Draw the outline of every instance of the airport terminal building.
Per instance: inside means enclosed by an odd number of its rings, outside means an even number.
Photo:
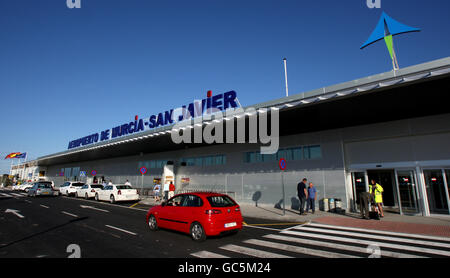
[[[44,156],[11,169],[11,174],[21,173],[25,179],[40,176],[59,184],[74,179],[90,182],[111,181],[117,184],[128,180],[143,194],[147,194],[155,183],[174,181],[178,192],[200,190],[227,192],[239,202],[279,205],[284,201],[287,209],[296,208],[297,183],[304,177],[315,184],[318,191],[318,199],[335,198],[341,199],[345,210],[358,211],[358,193],[368,190],[369,179],[374,179],[384,187],[384,205],[386,209],[403,214],[432,215],[450,215],[449,187],[450,183],[450,106],[445,97],[450,91],[450,57],[418,65],[384,73],[291,96],[251,106],[259,113],[264,108],[276,110],[279,116],[279,151],[274,154],[260,154],[260,143],[208,144],[175,144],[171,138],[171,131],[174,126],[167,118],[153,117],[147,119],[136,119],[126,126],[126,135],[123,126],[68,142],[68,150]],[[207,105],[211,102],[222,105],[223,110],[234,107],[234,93],[230,92],[202,102]],[[205,127],[215,122],[202,119],[199,123],[192,119],[192,124],[186,128]],[[279,158],[286,158],[287,166],[286,171],[280,171]],[[228,118],[224,117],[223,121],[237,121],[240,116]],[[143,166],[148,170],[143,175],[140,171]],[[244,117],[252,117],[245,112]]]

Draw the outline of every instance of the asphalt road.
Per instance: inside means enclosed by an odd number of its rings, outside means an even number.
[[[92,200],[77,199],[72,197],[45,197],[31,198],[22,193],[0,190],[0,258],[65,258],[70,257],[93,258],[269,258],[385,258],[450,258],[450,238],[446,238],[409,234],[403,234],[309,223],[304,225],[281,225],[268,220],[244,218],[245,223],[254,225],[244,227],[242,231],[236,234],[208,238],[206,241],[199,243],[192,240],[189,235],[168,230],[149,231],[146,221],[146,213],[149,207],[134,203],[111,204]]]
[[[115,205],[91,200],[78,199],[71,197],[42,197],[32,198],[18,192],[3,190],[0,194],[0,257],[16,258],[20,257],[31,258],[40,257],[63,258],[79,255],[84,258],[164,258],[183,258],[192,257],[191,254],[204,250],[212,250],[227,244],[233,244],[249,239],[258,238],[269,233],[276,231],[272,226],[244,227],[242,231],[236,234],[209,238],[205,242],[199,243],[193,241],[189,235],[167,230],[160,230],[154,233],[148,229],[146,222],[146,213],[149,207],[138,205],[130,208],[133,204],[128,203]],[[266,220],[251,219],[243,219],[251,223],[270,223]]]

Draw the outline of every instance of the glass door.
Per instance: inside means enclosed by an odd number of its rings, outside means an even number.
[[[367,192],[366,185],[365,172],[354,172],[352,173],[353,187],[353,193],[354,207],[356,211],[360,211],[360,193],[365,192]]]
[[[448,197],[446,191],[444,178],[442,169],[438,170],[423,170],[428,200],[429,205],[430,213],[443,214],[449,214],[448,205],[448,200],[447,202]]]
[[[403,213],[418,213],[419,209],[417,201],[417,187],[416,185],[414,171],[410,170],[397,170],[397,180],[401,206]]]

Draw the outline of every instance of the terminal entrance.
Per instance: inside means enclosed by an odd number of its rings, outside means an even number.
[[[379,170],[374,171],[370,169],[367,173],[368,177],[369,185],[371,184],[371,180],[376,180],[374,181],[382,186],[384,191],[382,195],[383,197],[383,205],[392,209],[397,208],[398,210],[398,205],[396,201],[395,190],[395,172],[392,170],[383,170],[379,171]]]
[[[416,214],[420,212],[418,204],[418,195],[416,179],[414,170],[369,170],[352,173],[353,185],[354,207],[356,211],[359,211],[359,195],[363,192],[368,192],[371,180],[374,180],[383,187],[383,206],[386,211],[394,212],[404,214]]]

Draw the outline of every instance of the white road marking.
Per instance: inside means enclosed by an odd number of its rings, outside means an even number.
[[[62,198],[66,198],[70,200],[72,200],[86,202],[98,204],[104,205],[117,207],[120,208],[130,209],[142,211],[148,212],[148,209],[144,209],[132,207],[124,206],[115,204],[111,204],[106,202],[102,202],[90,200],[87,200],[79,198],[76,199],[67,197],[66,196],[62,196]]]
[[[105,210],[91,206],[80,205],[81,208],[87,208],[100,211],[105,212],[110,212],[107,210]]]
[[[74,214],[69,213],[64,211],[62,211],[62,213],[73,217],[78,218],[78,216]]]
[[[353,255],[342,254],[338,253],[319,250],[284,244],[254,239],[244,241],[244,243],[252,244],[264,247],[268,247],[281,250],[286,251],[304,254],[321,257],[330,258],[361,258]]]
[[[109,225],[104,225],[107,227],[120,231],[133,235],[137,235],[136,233],[132,232],[116,227]]]
[[[247,255],[260,258],[292,258],[292,257],[274,253],[245,247],[231,244],[228,245],[220,247],[221,249],[246,255]]]
[[[9,193],[12,195],[18,197],[22,197],[27,195],[24,195],[16,193]]]
[[[313,232],[318,232],[332,234],[351,236],[359,237],[378,240],[382,240],[400,242],[404,243],[417,244],[435,247],[447,248],[450,249],[450,244],[434,242],[425,241],[412,239],[399,238],[395,238],[386,236],[377,235],[373,235],[370,233],[365,234],[353,232],[349,232],[334,230],[323,229],[315,228],[311,228],[299,227],[294,230],[310,231]]]
[[[259,229],[266,230],[275,231],[279,232],[283,230],[280,229],[270,228],[267,227],[257,226],[248,225],[247,223],[247,225],[243,225],[243,227],[246,227]]]
[[[301,227],[306,226],[311,224],[311,220],[307,221],[306,223],[299,225],[298,225],[294,227],[290,227],[282,230],[282,231],[286,231],[292,229],[296,227]]]
[[[403,237],[407,237],[419,239],[424,239],[450,242],[450,238],[443,237],[431,236],[415,234],[411,234],[395,232],[385,231],[366,229],[358,228],[346,227],[329,225],[319,224],[314,224],[316,223],[308,225],[310,226],[326,228],[332,228],[342,230],[352,231],[367,232],[371,234],[379,234],[386,235]],[[296,227],[292,227],[293,230]]]
[[[3,197],[13,197],[13,196],[6,193],[0,193]]]
[[[297,243],[317,246],[336,249],[361,253],[367,253],[367,248],[341,244],[325,242],[316,240],[299,238],[297,237],[290,237],[278,235],[266,235],[265,238]],[[400,253],[380,250],[383,257],[404,258],[425,258],[427,257]]]
[[[412,246],[406,245],[394,244],[377,241],[365,240],[349,238],[342,237],[338,236],[324,235],[306,232],[284,231],[283,234],[295,235],[296,236],[316,238],[326,240],[341,241],[339,242],[353,243],[365,245],[376,245],[380,247],[410,251],[415,252],[425,253],[437,255],[450,256],[450,252],[439,250]]]
[[[40,206],[44,208],[47,208],[48,210],[49,207],[41,204]]]
[[[19,213],[21,211],[17,210],[11,209],[7,209],[6,208],[5,213],[11,213],[15,215],[20,218],[24,218],[26,216],[24,216]]]
[[[230,258],[226,256],[225,256],[215,253],[207,251],[202,251],[195,253],[191,254],[191,256],[193,256],[201,258]]]

